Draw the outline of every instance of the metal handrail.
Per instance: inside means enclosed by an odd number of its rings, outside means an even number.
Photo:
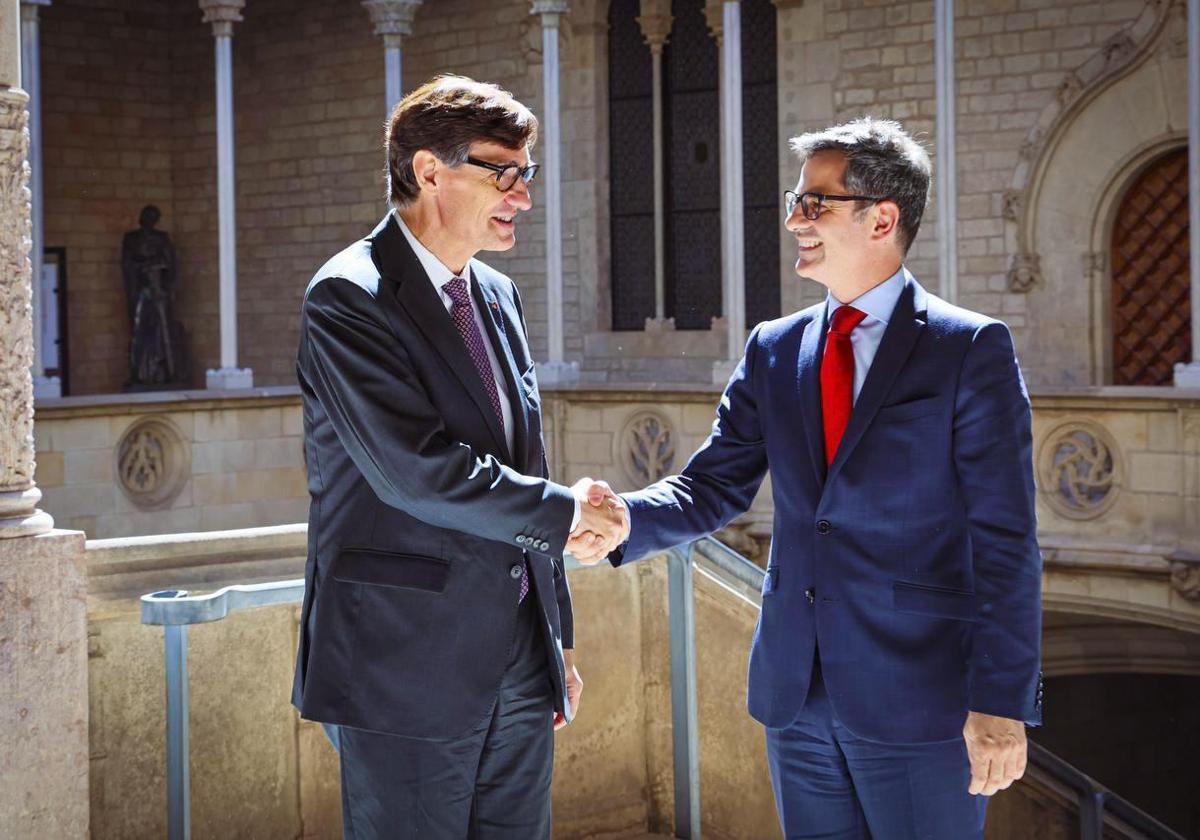
[[[761,589],[766,571],[713,537],[708,537],[666,552],[668,575],[676,838],[701,839],[694,585],[694,570],[720,581],[730,581],[755,608],[762,609]],[[164,626],[164,655],[167,695],[168,840],[190,839],[190,802],[187,657],[187,626],[220,620],[235,611],[301,601],[304,593],[303,579],[228,586],[208,594],[192,596],[185,590],[165,590],[141,596],[142,624]],[[1080,813],[1080,840],[1101,840],[1106,819],[1151,840],[1184,840],[1183,837],[1036,743],[1029,742],[1029,764],[1047,778],[1075,793]],[[584,568],[568,554],[564,559],[566,570]]]

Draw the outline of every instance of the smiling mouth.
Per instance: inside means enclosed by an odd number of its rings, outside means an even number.
[[[491,217],[493,221],[497,222],[502,228],[510,228],[514,226],[515,215],[509,216],[496,215]]]
[[[821,240],[813,238],[797,237],[797,243],[799,252],[803,254],[808,253],[812,253],[822,246]]]

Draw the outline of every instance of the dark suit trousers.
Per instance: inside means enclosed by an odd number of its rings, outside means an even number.
[[[493,709],[462,738],[439,740],[413,739],[344,727],[327,727],[341,755],[342,797],[344,836],[348,840],[537,840],[551,837],[550,789],[553,758],[553,692],[545,647],[535,617],[534,596],[521,603],[514,646]]]
[[[787,840],[814,838],[840,840],[982,840],[987,797],[969,795],[970,768],[964,740],[915,745],[891,745],[864,740],[852,734],[835,717],[817,662],[814,667],[812,688],[798,719],[786,728],[766,728],[768,759],[779,817]]]

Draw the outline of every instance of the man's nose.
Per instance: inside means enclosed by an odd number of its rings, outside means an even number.
[[[530,193],[529,186],[523,179],[518,178],[516,184],[509,190],[505,194],[506,202],[515,209],[524,210],[530,209],[533,205],[532,198]]]

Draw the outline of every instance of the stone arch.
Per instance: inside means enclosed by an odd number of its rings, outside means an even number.
[[[1067,76],[1027,136],[1004,205],[1009,250],[1013,255],[1008,278],[1010,291],[1029,294],[1031,318],[1024,352],[1061,360],[1045,386],[1105,385],[1108,338],[1108,244],[1116,203],[1127,185],[1153,158],[1186,140],[1186,21],[1183,0],[1152,0],[1133,24],[1112,36],[1093,57]]]

